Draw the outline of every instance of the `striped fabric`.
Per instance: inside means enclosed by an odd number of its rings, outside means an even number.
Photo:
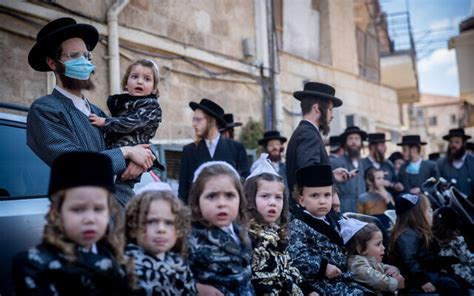
[[[73,151],[90,151],[101,152],[111,157],[113,165],[114,174],[118,175],[124,171],[126,167],[125,160],[121,151],[119,148],[107,150],[101,130],[90,123],[88,117],[76,108],[71,100],[66,97],[55,89],[51,94],[40,98],[35,101],[30,108],[27,119],[27,144],[44,162],[50,166],[53,160],[62,153]],[[91,112],[102,117],[107,117],[107,115],[95,105],[91,104]]]

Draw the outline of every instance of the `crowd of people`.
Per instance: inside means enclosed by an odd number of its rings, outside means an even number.
[[[264,152],[250,167],[244,146],[234,139],[234,128],[242,125],[215,102],[206,98],[190,103],[195,141],[183,147],[178,195],[158,179],[134,192],[134,186],[142,173],[165,169],[150,145],[165,112],[159,105],[158,66],[151,59],[138,59],[128,67],[122,81],[123,94],[115,94],[106,99],[111,117],[88,101],[82,91],[94,88],[90,78],[94,68],[91,53],[98,41],[98,32],[93,26],[79,23],[70,18],[59,18],[41,28],[28,59],[30,66],[37,71],[54,71],[57,83],[52,93],[36,100],[30,108],[27,123],[27,143],[35,153],[51,167],[49,194],[51,202],[41,244],[17,255],[12,268],[18,295],[375,295],[403,293],[436,293],[442,295],[469,295],[474,287],[474,254],[462,235],[459,214],[454,208],[443,206],[433,211],[422,185],[426,179],[443,177],[467,197],[474,193],[474,157],[464,129],[453,129],[443,138],[449,142],[446,156],[436,161],[422,159],[421,147],[426,144],[418,135],[406,135],[398,145],[403,149],[386,158],[386,139],[383,133],[368,133],[355,126],[348,126],[340,136],[330,136],[328,152],[322,137],[328,135],[334,109],[343,105],[334,88],[324,83],[310,82],[292,95],[300,101],[303,118],[289,140],[276,131],[267,131],[259,142]],[[349,214],[365,214],[374,219],[373,223],[351,218]],[[361,154],[365,140],[368,144],[369,155],[362,159]],[[392,209],[396,215],[395,222],[385,213]],[[388,232],[390,236],[388,243],[383,238]]]

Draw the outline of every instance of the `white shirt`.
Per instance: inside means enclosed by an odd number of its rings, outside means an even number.
[[[319,217],[315,216],[308,211],[306,210],[303,211],[305,212],[311,216],[316,219],[321,220],[327,224],[328,225],[330,225],[329,221],[327,220],[325,216],[321,217]]]
[[[63,95],[72,101],[75,107],[80,111],[87,116],[91,115],[91,110],[89,102],[84,98],[79,97],[61,88],[57,85],[56,84],[55,89]]]
[[[463,165],[467,155],[466,152],[460,160],[454,160],[452,164],[456,169],[460,169]]]
[[[216,137],[215,138],[211,140],[205,139],[205,142],[211,156],[212,157],[213,157],[219,140],[220,138],[220,133],[217,133]],[[212,140],[212,144],[211,142]]]
[[[381,164],[376,161],[369,155],[368,158],[372,164],[373,167],[377,169],[380,169],[381,165]]]

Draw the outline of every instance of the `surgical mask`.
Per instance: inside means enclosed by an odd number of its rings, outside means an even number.
[[[406,172],[410,174],[419,174],[421,162],[417,163],[414,163],[410,162],[406,169]]]
[[[70,78],[76,79],[79,80],[88,80],[90,76],[90,74],[94,71],[95,67],[90,61],[83,56],[79,58],[69,60],[63,63],[65,67],[65,71],[64,75]]]

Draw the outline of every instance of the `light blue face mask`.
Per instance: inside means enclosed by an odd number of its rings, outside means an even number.
[[[91,73],[94,71],[95,67],[90,61],[83,56],[79,58],[70,60],[63,63],[65,67],[65,71],[64,75],[70,78],[76,79],[79,80],[85,80],[89,79]]]
[[[406,168],[406,172],[410,174],[419,174],[421,162],[419,163],[414,163],[410,162],[408,166]]]

